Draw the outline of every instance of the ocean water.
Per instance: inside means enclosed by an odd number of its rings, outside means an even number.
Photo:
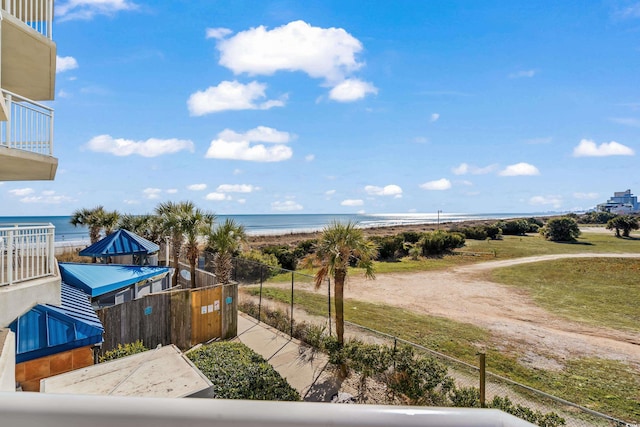
[[[275,235],[302,232],[308,232],[321,230],[333,221],[352,221],[364,228],[399,225],[422,224],[433,224],[439,222],[457,222],[469,220],[503,219],[547,215],[543,213],[494,213],[480,214],[446,213],[371,214],[274,214],[252,215],[218,215],[215,222],[221,223],[229,217],[244,226],[248,235]],[[0,217],[0,226],[16,224],[33,223],[39,224],[50,223],[56,227],[55,238],[57,242],[65,242],[88,241],[88,231],[86,227],[75,227],[70,224],[70,216],[25,216],[23,217]]]

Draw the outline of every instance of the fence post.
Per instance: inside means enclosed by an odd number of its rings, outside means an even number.
[[[329,336],[332,336],[332,332],[331,313],[331,291],[330,278],[327,278],[328,288],[328,306],[329,332]]]
[[[260,289],[259,296],[258,315],[258,321],[261,321],[261,304],[262,300],[263,282],[263,265],[261,265],[260,268]]]
[[[9,285],[13,284],[13,278],[14,262],[13,257],[14,237],[13,230],[8,230],[7,245],[7,277]]]
[[[486,357],[485,353],[478,353],[479,358],[480,380],[479,388],[480,392],[480,403],[482,408],[486,408],[486,395],[485,391],[486,379]]]
[[[294,300],[294,273],[292,270],[291,275],[291,308],[290,329],[290,336],[293,337],[293,320]]]

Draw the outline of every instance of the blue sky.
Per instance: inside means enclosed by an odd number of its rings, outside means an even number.
[[[640,192],[638,161],[640,126],[640,2],[607,1],[519,2],[489,1],[203,1],[57,0],[53,34],[58,50],[55,113],[55,154],[60,164],[55,182],[7,182],[0,186],[3,199],[0,215],[66,215],[79,208],[101,205],[121,212],[148,213],[162,200],[189,200],[217,214],[322,213],[540,212],[585,209],[605,200],[615,191]]]

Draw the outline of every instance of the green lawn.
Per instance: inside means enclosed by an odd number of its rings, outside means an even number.
[[[640,259],[606,258],[593,258],[591,259],[567,259],[513,266],[494,270],[491,274],[492,281],[526,289],[537,303],[548,311],[576,321],[639,333],[640,331]]]

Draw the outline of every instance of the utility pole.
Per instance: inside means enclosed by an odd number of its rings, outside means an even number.
[[[439,231],[440,227],[440,213],[442,213],[442,210],[437,210],[437,228]]]

